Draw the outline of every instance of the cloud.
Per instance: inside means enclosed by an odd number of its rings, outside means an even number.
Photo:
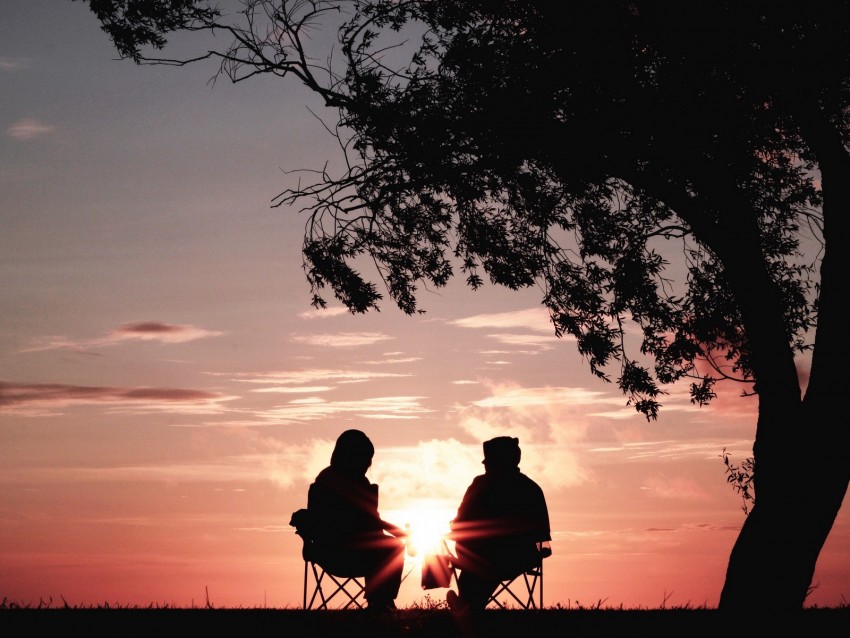
[[[79,351],[83,351],[83,345],[79,342],[72,341],[66,337],[57,335],[49,335],[35,339],[33,345],[17,350],[21,353],[34,352],[64,349]]]
[[[583,405],[615,403],[620,398],[616,399],[607,393],[579,388],[553,387],[526,388],[512,384],[494,384],[490,386],[491,394],[486,398],[473,402],[474,406],[489,408],[518,408],[532,406],[547,406],[561,404],[574,406]]]
[[[661,413],[666,414],[673,412],[687,412],[691,421],[695,423],[706,422],[716,423],[721,422],[728,424],[732,422],[756,422],[758,410],[758,397],[751,394],[743,396],[744,392],[752,392],[753,384],[721,379],[713,386],[716,396],[707,406],[700,406],[691,402],[690,389],[691,379],[684,379],[672,385],[664,386],[665,396],[659,397],[662,404]]]
[[[487,337],[504,345],[528,348],[524,352],[528,354],[536,354],[541,351],[552,349],[558,341],[574,339],[568,335],[560,338],[556,336],[547,311],[541,308],[532,308],[524,310],[501,313],[483,314],[450,321],[449,325],[472,329],[495,328],[502,330],[511,329],[531,330],[536,334],[529,334],[502,332],[488,334]],[[490,351],[494,353],[506,351]]]
[[[531,347],[538,351],[552,349],[558,340],[554,335],[550,336],[521,334],[502,333],[498,334],[489,334],[488,337],[506,345],[516,346]]]
[[[387,448],[377,448],[371,472],[371,480],[379,484],[382,513],[393,518],[399,524],[406,522],[394,516],[403,516],[403,511],[392,512],[412,507],[414,503],[427,501],[430,505],[454,513],[468,485],[475,476],[483,472],[479,446],[466,444],[453,438],[446,440],[419,441],[415,446],[402,446]]]
[[[253,450],[211,460],[207,462],[101,468],[23,469],[3,472],[0,483],[29,482],[37,480],[50,482],[61,479],[66,482],[95,481],[166,481],[223,482],[268,481],[282,489],[303,488],[305,502],[307,487],[321,470],[328,465],[335,440],[317,437],[300,443],[289,443],[251,431],[242,430],[238,434],[242,449],[250,446]],[[482,471],[478,449],[452,439],[423,441],[413,446],[378,447],[368,478],[379,485],[382,515],[408,507],[414,501],[438,501],[454,512],[469,482],[474,476]]]
[[[318,397],[310,397],[294,400],[286,404],[257,413],[259,417],[271,423],[298,423],[339,417],[340,415],[357,417],[363,419],[417,419],[433,411],[424,407],[419,401],[424,397],[408,396],[387,396],[348,401],[328,401]]]
[[[362,364],[367,365],[386,365],[407,363],[411,363],[421,361],[423,357],[398,357],[394,358],[361,361]]]
[[[155,321],[141,321],[122,324],[119,328],[109,332],[106,336],[86,341],[74,341],[62,336],[49,336],[43,337],[34,345],[21,349],[20,352],[33,352],[50,350],[65,349],[80,351],[90,348],[107,347],[131,341],[153,341],[170,344],[183,343],[209,337],[220,336],[221,332],[205,330],[191,325],[171,324]]]
[[[646,478],[641,488],[659,498],[673,500],[682,500],[687,502],[702,501],[709,501],[710,497],[706,490],[690,477],[654,475]]]
[[[721,451],[725,446],[730,453],[739,454],[752,447],[752,440],[738,439],[724,443],[718,440],[702,440],[686,442],[675,440],[666,439],[660,440],[637,442],[630,442],[617,445],[598,446],[588,449],[588,453],[609,455],[616,458],[614,462],[619,463],[640,461],[657,464],[663,461],[696,460],[710,460],[720,458]]]
[[[547,311],[541,307],[509,312],[476,315],[456,320],[450,321],[449,324],[465,328],[497,328],[501,329],[512,328],[521,328],[554,334],[554,330]]]
[[[0,484],[41,482],[53,483],[118,481],[116,482],[207,482],[212,483],[231,482],[268,481],[285,490],[299,484],[304,484],[304,497],[306,502],[306,488],[322,468],[328,464],[333,446],[333,441],[318,438],[299,444],[285,443],[276,438],[259,436],[256,432],[240,430],[238,436],[243,448],[247,445],[254,450],[229,455],[203,462],[171,463],[135,466],[103,467],[24,468],[7,470],[0,474]]]
[[[239,430],[231,433],[239,439],[232,444],[240,450],[251,449],[205,462],[195,463],[154,465],[147,466],[69,470],[69,480],[103,480],[109,478],[119,481],[157,481],[228,482],[268,481],[284,490],[300,484],[304,484],[304,496],[306,501],[306,487],[329,461],[334,441],[318,438],[297,444],[284,442],[277,438],[263,435],[254,430]],[[1,480],[8,480],[8,473]]]
[[[298,316],[303,319],[314,319],[318,318],[321,319],[334,317],[350,313],[345,307],[337,306],[335,307],[331,307],[307,311],[298,314]]]
[[[288,489],[299,484],[304,484],[304,497],[306,502],[306,486],[312,482],[321,469],[328,465],[334,442],[323,438],[316,438],[300,443],[287,443],[275,437],[266,436],[255,430],[240,430],[237,435],[241,441],[253,448],[251,452],[233,455],[219,461],[218,465],[231,468],[229,472],[226,468],[222,474],[225,478],[230,475],[239,480],[239,472],[251,473],[246,478],[268,481],[282,489]],[[209,480],[216,480],[215,473],[210,473]]]
[[[292,341],[306,344],[314,346],[333,347],[355,347],[374,344],[395,338],[388,335],[377,333],[336,333],[334,334],[302,335],[293,335]]]
[[[157,341],[164,343],[182,343],[208,337],[219,336],[224,333],[216,331],[210,331],[190,325],[169,324],[155,321],[144,321],[124,324],[116,330],[112,331],[103,341],[108,343],[132,340]]]
[[[200,407],[219,410],[218,404],[236,398],[216,393],[193,389],[138,387],[134,388],[83,386],[64,384],[25,384],[0,381],[0,410],[6,411],[25,416],[45,416],[45,410],[55,410],[75,405],[94,404],[135,405],[147,412],[165,408],[171,412],[179,412],[181,406],[188,409]]]
[[[590,424],[586,414],[588,406],[614,402],[617,398],[605,393],[566,387],[545,387],[525,388],[517,384],[482,381],[489,395],[460,409],[458,426],[476,441],[480,461],[480,443],[496,436],[514,436],[519,438],[522,451],[522,470],[552,490],[583,484],[591,479],[592,473],[581,460],[578,451]]]
[[[266,479],[266,473],[259,472],[256,465],[236,463],[232,459],[227,462],[215,463],[195,463],[91,468],[87,467],[29,468],[5,470],[0,477],[2,483],[22,483],[42,482],[50,484],[62,483],[91,482],[103,483],[107,481],[126,482],[132,481],[137,482],[175,482],[179,481],[206,482],[240,481]]]
[[[9,72],[17,70],[26,67],[28,63],[25,59],[16,59],[5,57],[0,56],[0,71],[4,71]]]
[[[230,376],[235,380],[240,382],[258,384],[267,384],[272,387],[311,384],[325,384],[331,382],[343,384],[360,383],[376,379],[400,378],[412,376],[409,374],[391,373],[372,371],[358,371],[331,369],[316,368],[294,371],[279,371],[229,374],[223,373],[209,373],[218,376]]]
[[[11,138],[24,141],[45,135],[53,131],[55,127],[51,125],[45,124],[33,118],[24,118],[13,124],[7,128],[6,133]]]
[[[292,394],[301,393],[299,394],[310,393],[327,392],[333,390],[333,386],[310,386],[294,387],[274,386],[274,387],[255,389],[251,390],[251,392],[258,393],[288,393]]]

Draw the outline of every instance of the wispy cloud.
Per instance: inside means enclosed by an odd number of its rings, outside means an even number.
[[[641,489],[659,498],[671,500],[682,500],[688,502],[711,500],[708,492],[696,481],[689,477],[662,475],[655,475],[646,478]]]
[[[619,400],[621,404],[623,399],[615,399],[611,394],[581,388],[559,387],[545,387],[527,388],[511,384],[500,384],[491,386],[491,395],[472,403],[476,406],[486,408],[523,408],[531,406],[545,406],[558,405],[583,406],[614,403]]]
[[[296,424],[326,420],[339,420],[354,419],[376,421],[394,420],[405,421],[422,419],[433,413],[433,409],[425,406],[422,401],[428,397],[414,396],[381,396],[347,400],[336,400],[312,395],[293,399],[287,402],[264,409],[258,408],[249,410],[233,408],[226,410],[230,414],[241,412],[245,417],[224,421],[220,420],[173,424],[176,427],[198,427],[203,428],[215,426],[238,428],[277,425]],[[260,392],[278,392],[288,394],[298,393],[298,389],[274,388]],[[313,388],[314,392],[326,392],[333,389]]]
[[[41,338],[33,345],[23,348],[19,352],[31,352],[62,349],[82,351],[87,349],[112,346],[131,341],[153,341],[170,344],[183,343],[204,338],[219,336],[224,333],[214,331],[210,331],[190,325],[170,324],[156,321],[127,322],[103,337],[89,340],[76,341],[63,336],[46,336]]]
[[[28,60],[21,58],[12,58],[0,56],[0,71],[9,72],[24,68],[28,65]]]
[[[258,393],[273,393],[296,394],[312,393],[327,392],[333,390],[333,386],[307,386],[295,387],[276,386],[266,388],[252,389],[251,392]]]
[[[672,460],[695,459],[705,460],[718,458],[723,445],[715,440],[703,440],[688,442],[677,440],[655,440],[651,441],[624,443],[623,445],[592,449],[591,452],[603,452],[609,454],[617,453],[625,461],[648,461],[656,463],[662,460]]]
[[[547,311],[542,308],[531,308],[524,310],[500,313],[482,314],[450,321],[449,324],[465,328],[497,328],[501,329],[520,328],[555,334]]]
[[[56,335],[46,335],[33,340],[31,345],[17,350],[22,353],[66,349],[71,350],[81,351],[85,349],[82,342],[73,341],[64,336]]]
[[[331,307],[323,309],[319,309],[302,312],[298,316],[303,319],[322,319],[334,317],[350,313],[345,307],[339,306]]]
[[[182,343],[208,337],[220,336],[223,332],[205,330],[191,325],[170,324],[154,321],[144,321],[124,324],[112,332],[102,341],[109,342],[116,342],[132,340],[159,341],[163,343]]]
[[[231,464],[187,464],[183,465],[161,465],[127,466],[108,468],[65,467],[59,468],[26,468],[5,470],[0,477],[0,481],[5,484],[41,482],[50,483],[60,482],[64,484],[71,483],[117,481],[121,482],[136,481],[176,481],[180,480],[193,481],[213,481],[244,480],[249,474],[249,468],[238,468]]]
[[[292,341],[307,344],[312,346],[331,347],[356,347],[375,344],[384,341],[394,339],[394,337],[385,334],[377,333],[336,333],[332,334],[302,335],[292,335]]]
[[[412,376],[410,374],[392,373],[373,371],[362,371],[318,368],[300,370],[241,373],[209,373],[215,376],[228,376],[239,382],[268,385],[272,387],[287,386],[302,386],[306,384],[321,384],[334,383],[341,384],[360,383],[377,379],[399,378]]]
[[[24,141],[30,140],[47,134],[53,131],[55,127],[51,125],[43,123],[33,118],[24,118],[9,126],[6,130],[6,134],[13,139]]]
[[[555,334],[547,310],[540,308],[532,308],[523,310],[501,313],[481,314],[447,322],[451,325],[463,328],[478,329],[495,328],[501,330],[508,330],[515,329],[525,331],[532,330],[532,334],[517,332],[497,332],[486,335],[486,337],[506,346],[526,348],[519,353],[534,354],[551,349],[561,340],[570,340],[574,339],[568,335],[559,339]],[[518,350],[511,350],[511,354],[517,354]]]
[[[544,350],[548,350],[553,348],[559,340],[554,335],[550,336],[522,334],[501,333],[499,334],[489,334],[486,336],[506,345],[535,348],[534,352]]]
[[[420,404],[424,397],[410,396],[385,396],[346,401],[331,401],[316,397],[310,397],[294,400],[286,404],[257,413],[259,417],[269,422],[282,424],[303,422],[347,416],[352,416],[362,419],[417,419],[433,411]]]
[[[412,363],[423,359],[420,357],[394,357],[396,358],[391,358],[361,361],[361,363],[365,365],[390,365],[395,364]]]
[[[198,389],[155,387],[129,387],[85,386],[65,384],[25,384],[0,381],[0,410],[26,416],[44,416],[47,411],[55,414],[57,410],[71,406],[89,404],[134,405],[146,412],[166,408],[172,412],[180,412],[181,405],[189,409],[203,407],[208,411],[213,410],[220,411],[219,403],[236,398]]]

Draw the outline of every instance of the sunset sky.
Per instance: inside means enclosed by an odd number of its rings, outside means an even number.
[[[322,125],[336,118],[295,82],[264,77],[233,86],[225,79],[209,84],[216,66],[145,67],[118,60],[115,49],[86,4],[61,0],[4,0],[0,5],[0,572],[0,597],[23,604],[146,605],[241,607],[300,606],[303,568],[300,540],[288,524],[291,512],[305,506],[308,484],[328,462],[334,439],[346,428],[363,429],[377,446],[369,479],[380,485],[380,513],[399,526],[425,519],[449,522],[471,478],[483,471],[481,441],[504,434],[520,437],[523,471],[539,483],[547,496],[553,531],[553,555],[545,564],[545,604],[644,607],[717,605],[730,552],[744,518],[740,498],[727,483],[721,456],[724,447],[737,464],[751,454],[757,403],[739,396],[744,386],[721,386],[719,400],[709,408],[692,407],[684,389],[672,389],[657,421],[648,422],[628,405],[615,386],[593,378],[571,339],[556,339],[536,288],[517,293],[488,286],[474,293],[459,279],[445,289],[421,292],[422,316],[408,317],[387,301],[380,312],[353,316],[333,301],[324,312],[313,309],[299,254],[305,217],[293,208],[273,208],[272,199],[299,177],[289,171],[338,162],[339,148]],[[842,511],[818,563],[809,604],[838,606],[850,595],[850,517]],[[445,590],[422,591],[417,560],[409,559],[398,605],[445,596]]]

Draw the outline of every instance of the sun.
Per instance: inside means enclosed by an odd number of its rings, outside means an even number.
[[[393,521],[408,531],[408,536],[406,540],[407,552],[410,557],[419,557],[430,554],[445,553],[445,538],[450,530],[450,523],[457,511],[447,507],[441,502],[434,499],[416,499],[403,509],[397,509],[392,512]]]

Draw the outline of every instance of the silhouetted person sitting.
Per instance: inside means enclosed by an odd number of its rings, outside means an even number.
[[[481,612],[502,580],[514,578],[540,561],[539,543],[551,540],[548,510],[542,488],[518,469],[521,453],[517,438],[501,436],[483,443],[485,473],[475,477],[467,489],[452,524],[451,538],[456,541],[457,566],[460,570],[457,594],[450,590],[447,594],[447,601],[454,612]]]
[[[314,546],[314,559],[331,573],[346,576],[352,575],[365,576],[365,594],[369,609],[376,610],[395,609],[394,601],[400,588],[404,563],[404,542],[398,538],[404,535],[403,530],[381,519],[378,509],[378,485],[371,483],[366,476],[374,454],[374,446],[366,434],[353,429],[343,432],[337,439],[329,465],[318,474],[308,493],[308,510],[313,528]]]

